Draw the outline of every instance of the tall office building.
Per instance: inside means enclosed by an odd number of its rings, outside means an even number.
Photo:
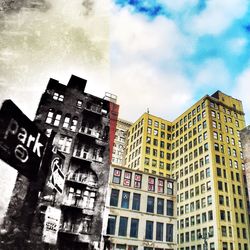
[[[205,96],[172,122],[160,118],[147,113],[143,114],[129,129],[125,160],[125,167],[167,177],[171,175],[177,180],[177,230],[178,250],[200,250],[206,247],[211,250],[219,249],[226,250],[245,250],[250,248],[249,239],[249,226],[245,188],[243,158],[239,131],[245,127],[244,114],[241,101],[231,97],[217,90],[212,96]]]
[[[124,164],[123,160],[124,161],[125,148],[126,144],[127,132],[130,127],[132,124],[131,122],[118,118],[116,127],[115,138],[113,148],[112,159],[112,163],[116,165],[122,166]]]
[[[61,170],[65,176],[65,182],[61,193],[58,191],[55,195],[51,191],[51,184],[55,186],[60,176],[58,168],[60,164],[55,164],[52,170],[52,176],[48,178],[47,184],[40,196],[40,210],[49,206],[52,212],[55,211],[59,215],[59,230],[55,249],[100,249],[102,238],[102,227],[104,206],[107,190],[108,181],[116,123],[118,115],[118,105],[116,104],[113,95],[107,95],[103,98],[96,97],[85,92],[86,80],[80,78],[72,75],[67,86],[60,83],[56,80],[50,79],[47,87],[42,97],[36,115],[35,124],[49,136],[51,135],[52,131],[55,133],[54,142],[60,152],[64,155],[65,159],[63,166]],[[40,217],[33,222],[32,235],[32,242],[38,250],[42,243],[45,237],[50,244],[51,233],[46,235],[46,230],[38,223],[43,221],[40,213]],[[54,196],[52,201],[49,199],[50,195]]]

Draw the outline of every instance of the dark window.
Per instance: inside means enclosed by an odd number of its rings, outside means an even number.
[[[147,203],[147,212],[154,213],[154,197],[150,196],[148,196]]]
[[[134,193],[133,196],[132,210],[138,210],[139,212],[140,208],[140,201],[141,195],[136,193]]]
[[[169,216],[173,216],[174,214],[174,204],[172,200],[167,200],[167,215]]]
[[[132,218],[131,221],[130,233],[130,237],[132,237],[137,238],[138,236],[138,232],[139,220],[137,219]]]
[[[108,221],[107,234],[114,235],[115,233],[116,220],[116,216],[110,215],[109,216]]]
[[[118,234],[120,236],[127,236],[127,226],[128,218],[126,217],[120,217],[119,231]]]
[[[157,214],[164,214],[164,199],[158,198],[157,199]]]
[[[163,241],[163,223],[161,223],[157,222],[156,227],[156,240],[161,241]]]
[[[169,242],[173,242],[173,224],[166,224],[166,241]]]
[[[118,206],[119,192],[119,190],[113,189],[112,189],[111,193],[110,202],[110,206]]]
[[[151,221],[146,221],[146,237],[145,238],[149,240],[152,240],[153,238],[153,222]]]
[[[122,195],[122,199],[121,206],[123,208],[129,208],[129,204],[130,194],[129,192],[123,191]]]

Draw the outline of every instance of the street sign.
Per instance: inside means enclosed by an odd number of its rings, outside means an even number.
[[[50,206],[48,206],[45,213],[45,217],[43,230],[43,234],[42,238],[43,242],[54,245],[57,243],[57,239],[60,223],[61,214],[61,210],[57,208]]]
[[[61,194],[63,193],[63,189],[65,180],[65,176],[63,172],[62,171],[64,160],[64,156],[59,152],[58,152],[53,155],[51,163],[51,175],[49,180],[49,184],[58,192]]]
[[[33,122],[25,115],[22,112],[11,100],[6,100],[3,104],[0,111],[0,158],[17,170],[22,174],[31,179],[34,179],[37,175],[41,163],[48,139],[42,132],[40,132]]]

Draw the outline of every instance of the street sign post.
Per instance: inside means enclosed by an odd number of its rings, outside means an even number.
[[[6,100],[3,104],[0,111],[0,158],[11,166],[16,169],[22,174],[30,179],[36,178],[38,173],[41,162],[45,151],[48,138],[41,132],[38,129],[32,121],[25,115],[22,112],[11,100]]]

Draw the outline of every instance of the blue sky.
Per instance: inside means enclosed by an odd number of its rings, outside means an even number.
[[[250,74],[250,63],[249,59],[250,45],[250,3],[245,0],[232,0],[228,1],[214,0],[207,1],[201,0],[174,1],[168,0],[150,0],[146,1],[132,0],[114,0],[111,40],[113,78],[116,84],[114,88],[119,93],[117,82],[122,83],[128,91],[135,88],[135,94],[130,95],[134,99],[141,92],[141,97],[137,99],[136,107],[139,112],[144,112],[148,107],[151,113],[161,116],[171,120],[181,113],[190,105],[206,94],[212,94],[218,89],[234,97],[242,100],[246,114],[247,123],[250,123],[250,102],[248,96],[250,92],[248,81]],[[121,106],[121,111],[128,117],[137,118],[131,114],[133,102],[125,104],[125,112]],[[121,97],[124,104],[126,96],[125,92]]]

